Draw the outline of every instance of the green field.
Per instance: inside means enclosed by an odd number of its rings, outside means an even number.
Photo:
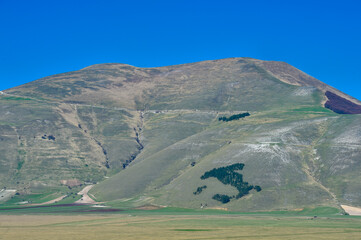
[[[56,207],[42,208],[43,212],[36,209],[1,211],[0,216],[0,239],[51,239],[55,240],[76,239],[198,239],[360,239],[361,233],[361,217],[342,216],[335,214],[331,208],[314,209],[310,211],[292,212],[246,213],[240,213],[211,210],[193,210],[169,208],[154,210],[129,210],[117,212],[113,214],[98,213],[80,214],[76,211],[89,209],[88,205],[76,207]],[[61,214],[54,214],[57,208]],[[312,214],[319,213],[317,217]]]

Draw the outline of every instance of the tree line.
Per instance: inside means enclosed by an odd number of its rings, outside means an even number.
[[[217,120],[222,121],[228,122],[229,121],[238,120],[242,118],[244,118],[251,115],[249,114],[251,113],[245,112],[247,113],[242,113],[233,115],[227,118],[228,117],[222,116],[224,117],[219,117],[219,119]]]

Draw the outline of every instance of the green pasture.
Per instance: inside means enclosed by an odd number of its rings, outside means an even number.
[[[42,212],[34,208],[20,211],[16,210],[0,211],[0,239],[51,239],[55,240],[60,239],[64,240],[69,239],[359,239],[361,235],[361,218],[341,215],[333,208],[318,208],[295,212],[242,213],[213,210],[196,210],[173,208],[166,208],[154,210],[129,210],[116,212],[112,214],[106,213],[86,212],[91,206],[70,206],[68,207],[55,207],[41,208]],[[60,212],[55,212],[56,208]],[[315,214],[320,214],[316,218]]]

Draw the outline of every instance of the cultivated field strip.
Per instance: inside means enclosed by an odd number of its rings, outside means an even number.
[[[44,215],[26,215],[22,216],[12,215],[0,215],[0,238],[9,240],[16,239],[50,239],[54,240],[81,239],[183,239],[358,239],[361,235],[361,218],[321,218],[299,217],[235,215],[231,216],[221,215],[216,216],[204,215],[185,216],[179,215],[160,215],[146,216],[141,214],[137,216],[125,214],[118,215],[76,215],[66,216]]]

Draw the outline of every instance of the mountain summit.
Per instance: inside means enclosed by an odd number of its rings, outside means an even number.
[[[361,206],[360,164],[361,116],[361,102],[283,62],[265,61],[248,58],[232,58],[156,68],[139,68],[124,64],[98,64],[76,71],[46,77],[2,92],[0,113],[0,181],[6,189],[16,189],[17,193],[11,201],[39,196],[66,196],[68,203],[71,195],[69,191],[83,187],[88,184],[94,185],[89,194],[96,201],[119,203],[134,207],[149,204],[193,208],[223,208],[246,211],[262,210],[297,209],[310,206],[330,206],[340,208],[341,204]]]

